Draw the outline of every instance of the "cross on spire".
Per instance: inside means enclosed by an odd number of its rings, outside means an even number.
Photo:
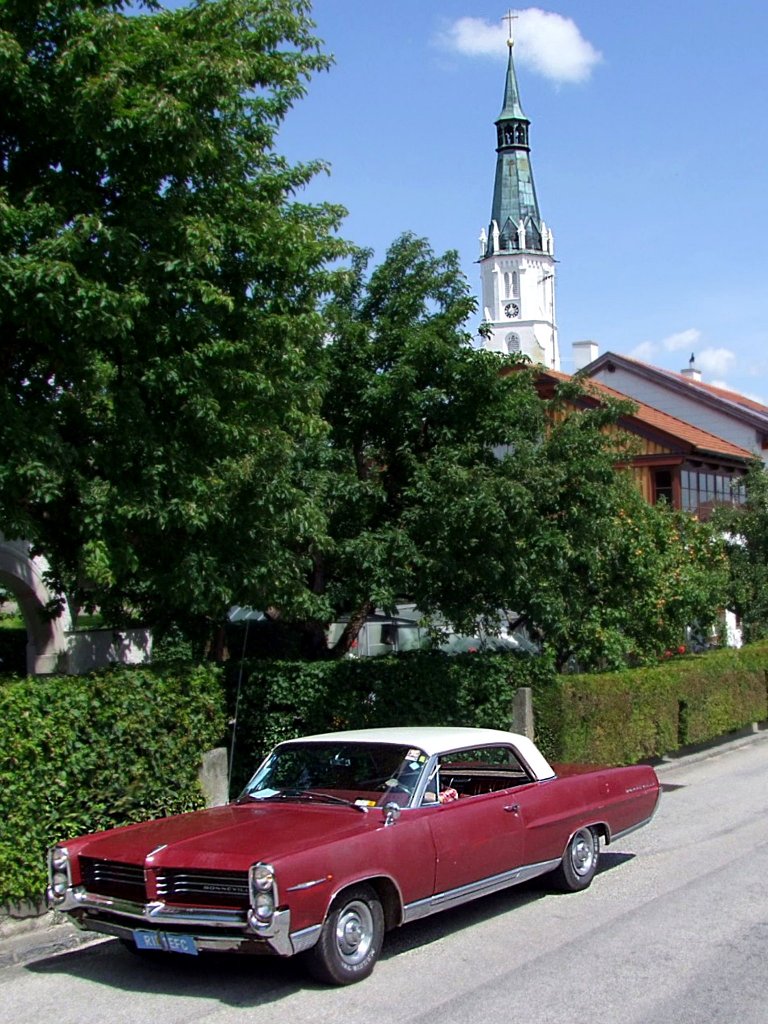
[[[513,44],[513,21],[518,19],[518,14],[513,14],[511,8],[504,17],[502,17],[501,21],[507,21],[508,25],[508,42]]]

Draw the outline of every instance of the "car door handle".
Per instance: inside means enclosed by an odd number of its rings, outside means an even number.
[[[507,812],[514,813],[518,813],[520,809],[519,803],[512,803],[514,804],[505,805],[503,809]]]

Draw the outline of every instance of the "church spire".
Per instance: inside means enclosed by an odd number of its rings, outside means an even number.
[[[484,348],[503,353],[522,353],[536,363],[559,370],[559,354],[555,313],[555,265],[553,235],[540,217],[530,160],[529,137],[530,123],[522,109],[513,55],[512,23],[516,16],[510,12],[505,19],[509,22],[508,61],[502,110],[495,123],[497,132],[496,169],[490,226],[480,234],[480,262],[483,302]]]
[[[507,44],[509,51],[508,63],[503,106],[497,124],[503,120],[521,120],[528,124],[528,120],[523,112],[519,96],[519,91],[513,58],[514,42],[510,34]]]
[[[514,44],[510,31],[508,42],[509,54],[502,111],[495,123],[497,131],[497,162],[490,228],[488,234],[487,255],[492,255],[495,237],[501,250],[524,250],[541,251],[546,249],[546,238],[543,232],[530,159],[529,136],[530,121],[525,115],[521,105],[513,55]]]

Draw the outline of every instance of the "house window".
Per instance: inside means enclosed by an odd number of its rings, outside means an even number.
[[[663,501],[671,507],[673,504],[673,482],[672,471],[667,469],[656,470],[653,476],[654,489],[653,500],[653,504],[658,504]]]
[[[741,505],[747,499],[743,478],[740,474],[712,467],[687,466],[681,471],[681,495],[682,507],[702,520],[708,519],[717,505]]]

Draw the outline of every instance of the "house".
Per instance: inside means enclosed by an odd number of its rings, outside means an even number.
[[[630,463],[641,492],[650,504],[656,504],[663,500],[675,508],[686,510],[703,520],[709,518],[714,507],[721,504],[742,503],[745,497],[742,479],[753,457],[753,451],[630,395],[635,408],[633,413],[621,417],[616,429],[625,431],[637,440],[638,448]],[[594,378],[585,380],[585,394],[573,404],[583,408],[597,405],[607,398],[627,400],[628,395]],[[562,372],[541,368],[537,386],[542,397],[548,398],[553,395],[557,384],[572,379]]]
[[[768,407],[735,392],[704,382],[693,358],[689,367],[678,373],[653,366],[632,358],[610,352],[597,356],[596,347],[586,351],[591,358],[581,370],[583,375],[637,401],[653,407],[733,444],[768,462]]]

